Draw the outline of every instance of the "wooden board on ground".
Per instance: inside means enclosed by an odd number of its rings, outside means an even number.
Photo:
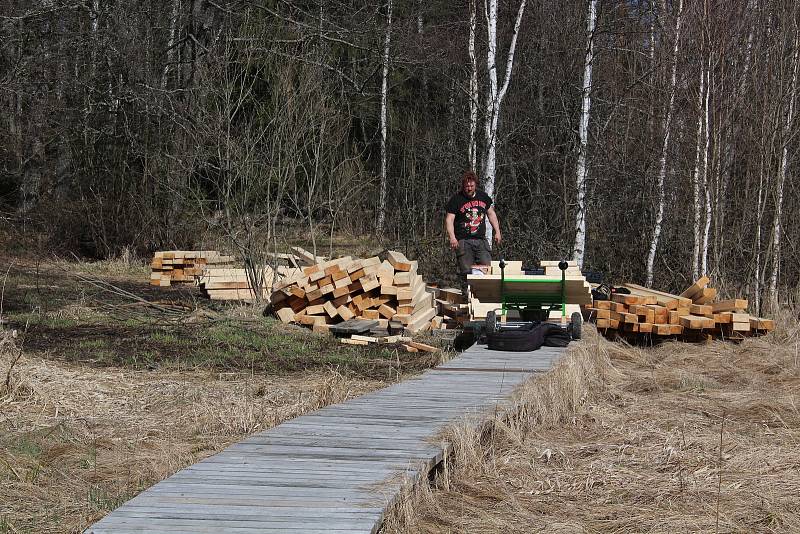
[[[335,334],[345,335],[360,334],[367,332],[372,328],[378,325],[378,321],[353,318],[335,325],[331,325],[330,331]]]

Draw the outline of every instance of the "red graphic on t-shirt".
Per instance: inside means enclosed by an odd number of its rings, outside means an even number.
[[[473,200],[463,204],[460,209],[467,219],[467,221],[464,225],[470,234],[476,234],[483,222],[486,209],[486,202],[479,200]]]

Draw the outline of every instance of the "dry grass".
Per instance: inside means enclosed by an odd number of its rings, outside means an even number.
[[[23,355],[14,368],[11,391],[0,391],[0,532],[78,532],[136,493],[189,464],[218,451],[247,434],[267,428],[311,410],[358,395],[384,385],[378,381],[349,379],[333,371],[300,373],[281,378],[243,372],[217,373],[199,370],[183,371],[136,371],[120,368],[95,368]],[[5,377],[12,346],[5,344],[0,366]]]
[[[436,488],[418,487],[394,512],[387,523],[386,532],[733,532],[800,532],[800,368],[798,364],[797,323],[789,319],[778,334],[746,341],[739,345],[719,342],[708,345],[670,343],[648,350],[609,342],[592,333],[554,371],[528,385],[520,395],[518,410],[500,415],[484,427],[462,426],[450,430],[455,455],[437,479]]]

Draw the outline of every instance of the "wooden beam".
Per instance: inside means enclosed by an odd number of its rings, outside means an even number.
[[[712,304],[712,309],[713,313],[726,312],[738,312],[746,310],[748,306],[748,301],[744,299],[730,299],[717,302]]]
[[[692,298],[704,288],[707,286],[710,280],[707,276],[703,276],[680,294],[681,297]]]
[[[386,254],[388,260],[397,271],[411,271],[416,262],[412,262],[407,259],[403,253],[396,251],[388,251]]]

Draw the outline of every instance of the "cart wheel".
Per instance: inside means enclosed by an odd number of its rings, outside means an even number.
[[[571,316],[571,336],[573,340],[577,340],[581,339],[582,329],[582,317],[580,313],[574,312]]]
[[[494,310],[487,311],[486,320],[486,334],[494,334],[497,330],[497,318],[496,314]]]

